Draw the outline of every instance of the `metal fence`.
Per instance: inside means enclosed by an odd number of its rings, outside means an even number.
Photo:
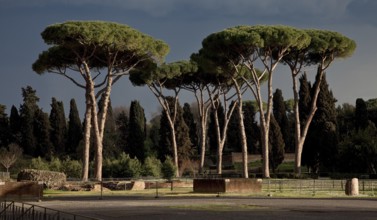
[[[39,206],[31,204],[12,201],[0,201],[0,220],[13,220],[17,219],[22,220],[94,220],[97,218],[92,218],[65,212],[60,211]]]
[[[263,190],[268,193],[272,192],[285,193],[293,192],[291,193],[312,193],[314,194],[323,192],[330,193],[345,193],[345,185],[347,180],[318,179],[309,179],[305,180],[301,179],[263,179]],[[377,180],[367,180],[359,179],[359,192],[362,193],[374,195],[377,195]]]

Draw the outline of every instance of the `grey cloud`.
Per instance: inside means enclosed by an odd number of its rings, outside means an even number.
[[[154,16],[163,16],[173,12],[177,9],[188,9],[205,10],[222,14],[238,16],[252,15],[261,16],[290,16],[296,14],[316,15],[321,16],[325,15],[330,16],[336,16],[343,13],[347,5],[351,0],[265,0],[183,0],[0,0],[1,5],[16,6],[23,6],[21,5],[31,6],[59,4],[72,5],[92,5],[120,7],[125,9],[138,10],[148,13]],[[363,0],[357,0],[353,2],[363,2]],[[373,0],[368,2],[374,2]]]
[[[347,8],[347,12],[351,15],[352,21],[355,21],[366,24],[371,24],[375,26],[377,26],[377,13],[376,15],[377,9],[377,1],[373,0],[353,0],[348,4]]]

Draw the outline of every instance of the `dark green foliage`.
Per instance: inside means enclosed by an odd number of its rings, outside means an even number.
[[[48,26],[41,34],[46,44],[51,45],[57,45],[52,47],[40,54],[38,59],[32,66],[33,70],[39,74],[50,71],[55,69],[74,68],[77,64],[73,58],[78,56],[86,59],[92,68],[104,68],[112,64],[115,69],[124,70],[138,63],[142,64],[141,59],[145,62],[152,60],[162,61],[163,57],[168,53],[169,49],[165,43],[142,33],[126,25],[111,22],[93,21],[70,21]]]
[[[321,140],[318,142],[320,158],[319,159],[321,167],[326,171],[333,171],[336,165],[336,161],[338,156],[338,139],[337,132],[338,134],[337,117],[337,113],[335,105],[336,101],[331,90],[330,90],[325,76],[324,76],[321,83],[320,87],[320,91],[317,102],[317,110],[314,119],[314,123],[317,127],[317,140]],[[319,139],[318,137],[323,137]]]
[[[354,119],[355,113],[355,108],[354,106],[347,103],[345,103],[341,105],[343,106],[338,106],[337,109],[337,116],[338,132],[340,140],[341,141],[346,137],[350,136],[355,127]]]
[[[105,158],[104,163],[103,172],[103,176],[109,178],[109,177],[116,178],[139,178],[142,173],[142,165],[137,158],[132,159],[128,154],[122,153],[117,157],[117,158],[112,160],[109,158]]]
[[[32,159],[30,165],[29,169],[44,170],[50,170],[48,162],[39,156],[37,157]]]
[[[189,130],[189,134],[190,140],[192,144],[192,148],[194,148],[198,149],[198,144],[199,144],[198,140],[197,125],[195,121],[194,116],[191,111],[190,105],[188,103],[184,103],[183,110],[183,118],[186,125],[188,126]]]
[[[365,129],[354,130],[351,135],[345,138],[345,140],[340,143],[340,158],[339,160],[340,164],[339,168],[341,172],[350,173],[371,173],[376,174],[377,164],[377,130],[374,124],[370,123]]]
[[[147,130],[148,135],[147,139],[148,139],[147,143],[149,143],[150,155],[154,155],[154,156],[158,157],[159,153],[158,152],[160,136],[160,121],[161,115],[157,115],[150,120],[148,124],[148,132]]]
[[[20,115],[21,121],[20,125],[21,137],[21,146],[25,154],[33,156],[36,156],[36,140],[34,136],[34,127],[33,129],[34,122],[34,118],[36,113],[39,109],[37,103],[39,99],[36,95],[36,91],[32,87],[28,86],[26,88],[22,88],[23,103],[20,108]]]
[[[10,134],[10,142],[20,145],[22,140],[21,139],[21,119],[19,114],[17,108],[13,105],[11,109],[9,120]]]
[[[70,110],[69,115],[68,128],[66,146],[66,154],[70,156],[71,158],[76,159],[80,158],[81,152],[78,152],[79,144],[83,137],[83,129],[76,103],[74,99],[70,99]]]
[[[286,107],[282,93],[281,89],[276,89],[276,90],[273,96],[273,114],[277,123],[278,123],[282,133],[285,145],[285,151],[288,152],[294,152],[294,144],[291,140],[291,134],[290,123],[287,116],[287,112]]]
[[[232,114],[228,126],[226,143],[225,150],[228,150],[240,152],[242,151],[241,134],[239,123],[239,114]],[[235,110],[237,113],[238,111],[238,104]],[[232,102],[231,105],[234,105],[235,103],[236,102]]]
[[[118,147],[119,148],[123,151],[126,151],[127,149],[127,141],[129,133],[129,124],[128,126],[129,120],[127,114],[123,109],[116,117],[117,137],[117,143],[116,143]]]
[[[163,161],[161,169],[162,177],[169,180],[170,180],[175,176],[176,170],[177,169],[174,164],[173,160],[168,156],[166,156],[166,158],[164,162]]]
[[[336,101],[328,87],[325,75],[320,86],[320,91],[317,102],[317,110],[310,127],[303,152],[305,164],[311,168],[312,173],[319,174],[320,168],[324,171],[333,171],[336,165],[336,160],[338,155],[337,118],[337,114],[335,106]]]
[[[128,153],[133,159],[133,157],[137,157],[140,161],[144,161],[148,153],[147,150],[144,145],[144,142],[146,138],[146,133],[145,128],[146,124],[145,120],[144,110],[141,106],[138,101],[132,101],[131,103],[129,117],[129,130],[127,142],[127,146],[126,153]]]
[[[175,121],[175,130],[176,140],[178,151],[178,158],[180,163],[185,160],[188,160],[192,158],[194,154],[194,150],[192,146],[192,144],[190,140],[190,131],[188,126],[187,126],[183,117],[183,111],[182,107],[181,107],[178,102],[177,111],[177,117]]]
[[[356,101],[355,118],[355,127],[357,130],[361,129],[365,129],[368,125],[368,115],[367,106],[364,100],[360,98],[359,97]]]
[[[33,127],[35,142],[36,140],[35,151],[32,155],[35,157],[37,156],[40,157],[50,160],[56,153],[53,145],[51,141],[50,140],[51,135],[50,133],[51,127],[49,118],[47,113],[45,113],[41,110],[38,109],[35,114]]]
[[[285,144],[279,125],[272,114],[271,119],[270,129],[269,138],[269,160],[270,166],[274,173],[275,173],[276,168],[282,163],[284,159],[284,155],[285,151],[284,152],[285,146]]]
[[[51,129],[50,133],[51,139],[50,139],[54,147],[54,151],[56,155],[60,155],[65,154],[66,139],[67,131],[67,125],[65,117],[64,107],[62,102],[58,101],[54,98],[52,98],[51,110],[49,118],[51,127]]]
[[[299,105],[300,113],[299,111],[301,123],[304,124],[307,119],[308,115],[310,111],[311,105],[311,90],[312,88],[310,82],[308,82],[306,74],[304,74],[300,77],[299,82],[300,80],[299,99]]]
[[[216,155],[217,150],[219,146],[218,147],[217,139],[217,135],[218,135],[216,131],[215,114],[217,110],[218,118],[219,122],[220,132],[222,135],[222,130],[224,126],[224,109],[222,105],[219,105],[216,111],[215,109],[214,111],[211,107],[208,128],[208,133],[207,131],[209,142],[209,150],[211,155]]]
[[[248,148],[248,152],[254,154],[261,153],[260,144],[261,144],[260,137],[260,129],[256,121],[255,116],[257,110],[256,109],[255,105],[250,101],[245,101],[243,104],[244,118],[244,122],[247,141]]]
[[[82,164],[77,160],[71,160],[69,157],[62,161],[62,168],[61,172],[63,172],[66,174],[67,178],[80,178],[82,173]]]
[[[0,104],[0,147],[3,147],[8,145],[10,141],[9,124],[9,119],[5,111],[6,107],[6,106]]]
[[[160,160],[159,160],[155,157],[148,156],[145,160],[143,166],[143,168],[142,175],[146,177],[160,177],[161,175],[161,171],[162,165]]]
[[[173,147],[171,141],[171,129],[168,121],[167,116],[165,111],[162,111],[161,114],[160,122],[159,137],[159,142],[157,150],[158,159],[159,159],[164,162],[166,155],[172,155],[173,149],[172,150]]]
[[[116,122],[115,118],[114,117],[113,110],[111,102],[111,100],[109,100],[108,106],[105,123],[104,129],[103,144],[103,156],[106,157],[110,157],[112,158],[118,155],[122,152],[122,149],[118,146],[117,145]],[[102,112],[103,104],[103,96],[102,96],[99,103],[99,116]]]

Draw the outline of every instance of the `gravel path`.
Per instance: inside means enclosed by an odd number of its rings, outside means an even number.
[[[272,198],[232,197],[162,197],[158,198],[148,197],[132,197],[128,196],[118,197],[111,196],[100,199],[97,197],[59,197],[46,199],[33,204],[46,207],[101,219],[110,220],[130,219],[135,220],[153,219],[174,220],[198,219],[202,220],[241,219],[287,219],[291,220],[300,219],[337,219],[341,220],[350,219],[377,219],[377,199],[351,198],[332,199]]]

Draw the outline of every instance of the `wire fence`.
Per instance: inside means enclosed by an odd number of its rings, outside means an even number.
[[[263,190],[268,193],[276,192],[279,193],[285,193],[306,194],[311,193],[314,195],[320,193],[344,193],[347,180],[318,179],[309,179],[305,180],[301,179],[265,179],[263,182]],[[368,194],[373,196],[377,195],[377,180],[359,180],[359,192],[362,194]]]

